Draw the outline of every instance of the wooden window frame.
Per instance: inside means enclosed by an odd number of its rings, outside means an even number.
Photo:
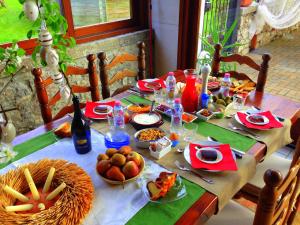
[[[67,32],[67,36],[74,37],[77,44],[89,42],[132,32],[148,28],[149,3],[147,2],[150,0],[130,0],[132,17],[130,19],[122,20],[100,24],[98,24],[82,27],[75,28],[74,25],[71,4],[71,0],[60,0],[63,13],[67,21],[69,27]],[[23,40],[18,42],[19,46],[26,50],[26,54],[31,54],[36,45],[37,37],[29,40]],[[0,47],[7,47],[11,46],[11,43],[1,44]]]

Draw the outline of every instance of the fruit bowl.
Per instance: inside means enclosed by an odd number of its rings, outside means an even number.
[[[110,184],[115,185],[125,184],[132,181],[136,180],[141,175],[143,171],[145,166],[145,162],[142,156],[142,161],[140,167],[139,165],[140,172],[134,177],[127,179],[124,181],[118,181],[109,179],[103,176],[97,172],[98,175],[106,182]]]
[[[134,151],[130,146],[122,146],[119,150],[112,148],[108,148],[104,154],[99,154],[97,158],[96,171],[101,178],[107,183],[116,185],[123,184],[127,183],[136,179],[141,175],[145,166],[145,162],[143,157],[138,153]]]

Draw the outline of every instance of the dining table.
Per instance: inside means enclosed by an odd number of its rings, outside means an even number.
[[[292,125],[291,134],[292,137],[298,134],[300,128],[296,125],[299,123],[300,113],[300,103],[291,101],[278,96],[271,95],[267,93],[259,93],[254,90],[249,95],[246,101],[246,105],[258,107],[264,110],[271,110],[275,114],[287,120],[291,120]],[[208,191],[205,191],[180,217],[175,224],[181,225],[200,224],[204,224],[210,217],[218,212],[218,196]],[[42,125],[33,130],[18,136],[14,139],[13,144],[15,146],[47,132],[52,131],[64,122],[71,122],[73,117],[68,115],[59,119],[44,125]],[[246,153],[254,157],[257,164],[265,157],[267,150],[267,146],[265,143],[257,141]],[[129,96],[133,94],[139,95],[138,91],[134,90],[129,90],[117,95],[112,98],[121,100],[125,97]],[[177,81],[184,81],[184,74],[178,73],[176,77]],[[162,76],[163,80],[166,77]]]

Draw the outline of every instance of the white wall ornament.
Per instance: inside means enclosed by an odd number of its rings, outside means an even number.
[[[55,49],[50,48],[46,51],[46,55],[45,60],[47,64],[47,66],[51,68],[52,69],[57,69],[57,68],[59,64],[59,57]]]
[[[48,30],[47,27],[42,25],[41,28],[39,35],[39,41],[41,45],[41,46],[48,47],[52,45],[53,41],[52,35],[51,34]]]
[[[63,84],[64,82],[64,77],[62,73],[58,71],[58,72],[53,73],[51,76],[52,79],[54,83],[60,85],[58,84]]]
[[[39,14],[38,4],[37,6],[36,1],[32,0],[26,0],[26,1],[23,6],[24,13],[27,18],[32,21],[34,21],[38,18]]]

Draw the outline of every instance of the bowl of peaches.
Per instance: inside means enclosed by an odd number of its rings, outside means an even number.
[[[98,155],[96,169],[99,176],[105,181],[110,184],[124,184],[131,181],[136,180],[141,174],[144,168],[145,164],[143,157],[138,153],[132,150],[131,146],[123,146],[118,150],[114,148],[108,148],[105,153]]]

